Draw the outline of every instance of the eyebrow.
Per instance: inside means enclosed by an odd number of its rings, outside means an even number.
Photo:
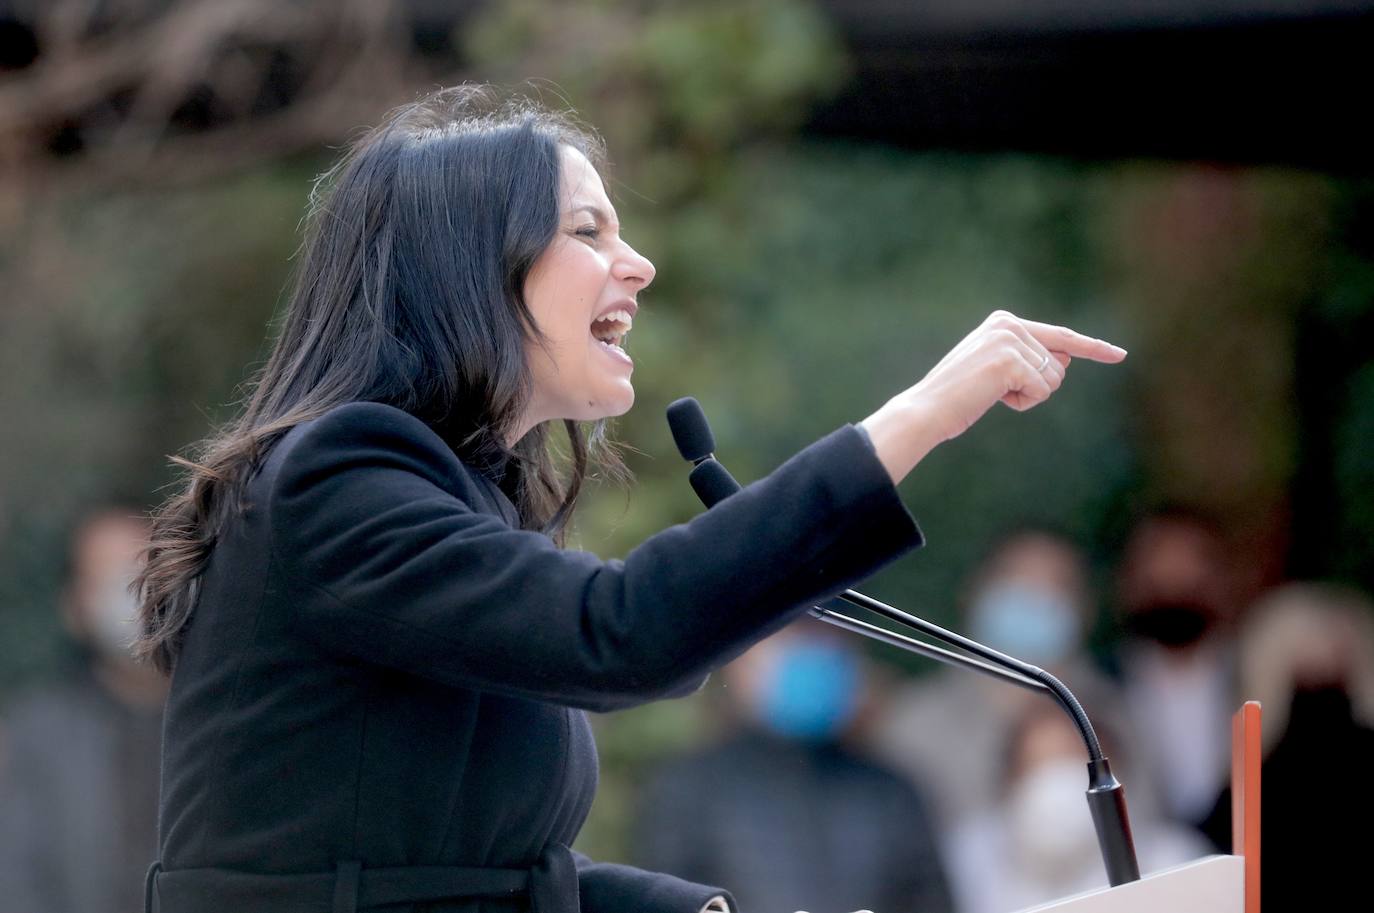
[[[582,204],[572,208],[571,212],[576,212],[585,210],[591,212],[596,219],[601,222],[606,223],[610,221],[605,212],[595,205],[589,204]]]

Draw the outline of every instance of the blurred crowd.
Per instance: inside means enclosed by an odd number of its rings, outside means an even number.
[[[640,791],[629,862],[732,888],[744,913],[873,910],[883,913],[1004,913],[1107,885],[1086,803],[1085,748],[1070,720],[1045,697],[952,667],[907,679],[872,661],[858,637],[806,618],[768,639],[723,669],[714,698],[723,736],[659,764]],[[1332,774],[1374,765],[1374,607],[1364,593],[1328,584],[1289,581],[1242,605],[1232,583],[1243,556],[1204,515],[1170,508],[1139,519],[1110,572],[1111,592],[1097,592],[1083,545],[1050,528],[1020,526],[990,545],[957,599],[966,635],[1056,673],[1081,699],[1127,792],[1140,865],[1146,874],[1232,848],[1230,829],[1231,716],[1244,700],[1260,700],[1264,716],[1265,908],[1293,910],[1315,881],[1337,896],[1355,874],[1358,843],[1336,844],[1337,816],[1358,820],[1374,806],[1367,792],[1334,790]],[[124,913],[142,908],[142,875],[154,855],[163,679],[128,656],[134,605],[128,590],[149,528],[139,510],[114,503],[91,510],[72,531],[58,613],[73,646],[66,675],[9,697],[0,720],[0,908],[28,913]]]
[[[653,774],[640,805],[635,862],[732,887],[744,910],[1006,913],[1108,885],[1086,799],[1086,748],[1071,720],[1047,698],[956,667],[900,682],[868,662],[858,639],[810,618],[767,640],[725,670],[730,735],[718,744],[669,762]],[[1230,830],[1231,716],[1245,700],[1260,700],[1264,715],[1263,817],[1265,856],[1262,895],[1267,910],[1296,910],[1317,884],[1335,898],[1356,887],[1358,842],[1333,846],[1340,820],[1373,811],[1367,790],[1348,795],[1331,789],[1331,772],[1367,769],[1374,757],[1374,606],[1363,593],[1329,584],[1289,582],[1243,604],[1237,593],[1243,555],[1208,516],[1168,507],[1138,520],[1110,574],[1110,593],[1095,592],[1084,547],[1054,529],[1022,526],[990,545],[959,598],[963,634],[1055,673],[1083,703],[1126,791],[1141,871],[1144,875],[1233,848]]]
[[[155,855],[162,710],[167,686],[159,673],[134,661],[128,647],[135,634],[135,602],[129,589],[151,527],[136,506],[112,504],[99,507],[82,518],[71,535],[64,583],[56,607],[71,644],[63,675],[14,695],[0,713],[0,910],[29,913],[68,911],[72,913],[126,913],[143,909],[143,876]]]

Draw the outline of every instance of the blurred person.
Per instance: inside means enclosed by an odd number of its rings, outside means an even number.
[[[1121,699],[1110,679],[1096,665],[1084,646],[1096,620],[1096,607],[1089,588],[1087,562],[1077,546],[1064,535],[1045,527],[1022,525],[1002,535],[989,546],[968,582],[959,632],[990,647],[1052,672],[1074,692],[1093,720],[1110,719],[1123,729]],[[1045,702],[1047,697],[962,668],[942,667],[894,692],[874,734],[875,746],[885,760],[932,788],[941,830],[946,834],[969,816],[978,813],[1002,794],[1000,751],[1015,721]],[[1117,773],[1127,785],[1132,806],[1149,801],[1149,790],[1127,780],[1120,766]],[[1123,751],[1134,752],[1133,739],[1123,738]]]
[[[847,910],[863,907],[888,913],[938,913],[952,908],[926,799],[903,777],[864,757],[851,743],[871,698],[866,662],[853,634],[804,618],[756,646],[721,671],[731,733],[717,745],[665,762],[650,778],[637,806],[633,843],[639,864],[678,872],[697,881],[729,884],[742,909],[758,911]]]
[[[0,771],[0,909],[36,913],[120,913],[140,909],[143,897],[142,871],[156,846],[156,817],[162,712],[167,685],[156,671],[135,661],[129,647],[136,635],[136,603],[129,590],[151,527],[137,509],[109,505],[82,517],[72,537],[60,608],[61,620],[76,644],[79,660],[63,681],[25,693],[6,709],[6,759]]]
[[[1239,705],[1236,687],[1234,611],[1229,559],[1223,538],[1216,525],[1198,512],[1171,506],[1142,518],[1128,537],[1119,568],[1119,621],[1123,634],[1116,648],[1116,660],[1131,720],[1141,737],[1142,763],[1165,813],[1174,820],[1196,826],[1207,816],[1230,771],[1231,717]]]
[[[1264,757],[1261,774],[1262,894],[1267,911],[1298,911],[1324,900],[1342,902],[1362,894],[1369,841],[1362,824],[1374,820],[1374,796],[1362,779],[1374,766],[1374,602],[1358,590],[1331,584],[1302,582],[1286,584],[1262,596],[1247,613],[1239,635],[1240,679],[1244,698],[1261,702]],[[1221,852],[1231,852],[1231,796],[1229,787],[1222,792],[1203,828]]]
[[[1008,913],[1109,885],[1087,799],[1087,751],[1080,734],[1069,718],[1049,705],[1038,705],[1011,724],[999,761],[998,782],[1003,786],[996,805],[961,821],[952,831],[945,849],[957,908],[962,913]],[[1213,848],[1193,829],[1161,821],[1132,801],[1130,811],[1133,838],[1142,876],[1210,854]],[[1096,724],[1094,728],[1109,756],[1115,739],[1110,728]]]
[[[632,360],[623,345],[656,268],[625,239],[602,178],[607,152],[596,133],[567,114],[471,84],[437,90],[398,108],[355,142],[315,188],[294,282],[269,356],[252,383],[242,412],[183,457],[186,484],[158,510],[146,571],[140,576],[141,655],[172,676],[164,738],[158,857],[148,869],[149,903],[163,913],[198,910],[208,895],[227,907],[270,911],[414,906],[489,913],[690,913],[732,905],[728,889],[592,859],[570,849],[590,810],[599,769],[588,715],[696,692],[711,670],[925,541],[895,487],[938,444],[961,435],[997,403],[1025,411],[1054,395],[1073,357],[1117,364],[1126,351],[1067,329],[995,310],[916,383],[858,422],[841,425],[712,510],[649,537],[620,560],[562,547],[588,469],[624,470],[605,440],[606,421],[633,406]],[[569,461],[559,461],[552,429],[568,433]]]

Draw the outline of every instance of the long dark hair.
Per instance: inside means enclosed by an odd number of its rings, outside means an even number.
[[[145,567],[133,584],[140,603],[141,634],[134,652],[170,674],[194,607],[199,581],[220,532],[271,446],[293,427],[348,401],[372,401],[396,406],[424,420],[461,459],[482,469],[499,466],[524,528],[543,531],[560,546],[592,458],[606,476],[624,482],[629,474],[605,434],[605,422],[563,422],[571,445],[562,473],[544,423],[507,445],[532,391],[524,344],[543,342],[522,297],[523,284],[532,265],[555,237],[559,220],[560,144],[572,145],[604,172],[605,144],[569,112],[552,112],[528,98],[485,85],[467,84],[437,90],[393,111],[315,182],[282,326],[265,365],[251,380],[241,416],[191,448],[191,456],[171,458],[187,472],[184,487],[157,509]]]

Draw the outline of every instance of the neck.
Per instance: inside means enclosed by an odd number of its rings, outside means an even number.
[[[513,449],[519,441],[523,439],[540,421],[527,416],[523,418],[519,424],[507,435],[506,442],[507,447]]]
[[[537,396],[531,396],[526,402],[520,418],[514,425],[507,437],[506,443],[508,447],[512,448],[538,425],[545,421],[551,420],[552,416],[543,414]]]

